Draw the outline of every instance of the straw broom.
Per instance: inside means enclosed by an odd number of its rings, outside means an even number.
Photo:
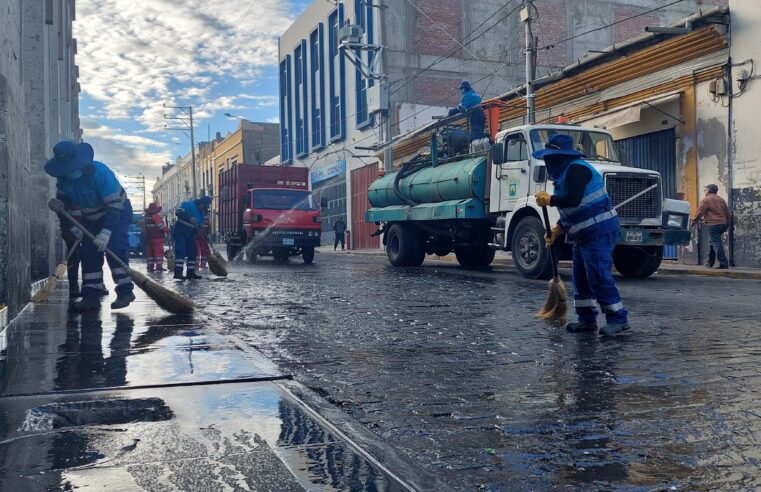
[[[220,253],[215,250],[212,245],[208,240],[207,243],[210,253],[208,257],[208,263],[209,269],[213,274],[221,277],[225,277],[228,275],[226,262]]]
[[[134,283],[162,308],[171,313],[176,314],[189,314],[193,312],[195,306],[191,301],[168,289],[156,283],[139,272],[133,270],[116,255],[106,247],[105,252],[123,268],[125,269]],[[65,210],[65,207],[61,201],[54,198],[47,203],[50,209],[66,218],[83,231],[91,240],[96,239],[94,235],[84,227]]]
[[[169,247],[171,248],[165,252],[164,255],[167,261],[167,263],[169,271],[173,271],[175,269],[176,261],[176,256],[173,247]]]
[[[76,249],[80,244],[80,240],[78,240],[73,243],[71,248],[70,248],[64,261],[60,262],[56,267],[53,275],[48,278],[43,286],[31,299],[31,301],[37,303],[46,301],[55,290],[59,280],[62,280],[67,271],[68,262],[71,258]]]
[[[568,308],[567,305],[567,290],[559,275],[557,265],[552,247],[548,248],[549,257],[553,270],[553,278],[549,281],[548,288],[548,295],[543,308],[536,314],[540,318],[552,322],[566,321]],[[542,209],[545,226],[548,236],[552,233],[547,208],[545,205]]]

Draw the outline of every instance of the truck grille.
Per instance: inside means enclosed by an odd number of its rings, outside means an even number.
[[[618,174],[614,175],[606,175],[606,188],[614,207],[640,192],[657,183],[658,187],[629,202],[617,209],[618,217],[625,222],[639,222],[644,219],[661,218],[661,191],[660,180],[658,176],[625,175]]]

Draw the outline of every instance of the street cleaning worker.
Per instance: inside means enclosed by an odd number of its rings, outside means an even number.
[[[112,170],[102,163],[94,160],[94,150],[89,144],[66,141],[58,142],[54,148],[54,157],[46,163],[44,169],[51,176],[57,178],[57,198],[62,201],[70,213],[80,208],[82,216],[82,225],[97,236],[92,240],[85,235],[81,247],[82,269],[82,299],[73,304],[74,308],[81,311],[99,309],[101,293],[105,291],[102,269],[106,247],[127,264],[129,260],[128,228],[132,221],[132,206],[124,190]],[[125,308],[134,300],[133,284],[126,270],[108,256],[107,260],[116,286],[117,299],[110,305],[112,309]],[[68,224],[62,223],[62,228],[68,226],[73,235],[78,236],[82,231],[76,231]]]
[[[146,255],[147,263],[147,269],[149,272],[158,271],[166,271],[163,267],[164,251],[164,244],[165,236],[170,231],[164,223],[160,214],[162,207],[155,202],[151,202],[145,212]]]
[[[211,203],[211,197],[203,196],[198,199],[183,202],[174,214],[178,217],[173,230],[173,238],[175,242],[175,263],[174,278],[180,280],[185,279],[194,280],[203,278],[195,274],[196,259],[197,255],[196,236]],[[183,268],[187,264],[187,274],[183,277]]]
[[[196,237],[197,255],[197,264],[198,269],[203,269],[207,268],[207,264],[209,252],[208,244],[210,228],[208,214],[205,215]]]
[[[473,141],[484,138],[488,138],[485,132],[486,122],[485,112],[480,105],[482,100],[480,95],[476,93],[470,84],[467,80],[463,80],[459,87],[460,92],[462,96],[460,103],[456,108],[450,109],[449,116],[453,116],[460,113],[466,115],[468,119],[470,130],[470,139]]]
[[[549,248],[559,236],[565,233],[573,245],[573,270],[574,302],[578,321],[566,324],[569,332],[586,332],[597,331],[597,303],[603,309],[608,324],[599,330],[602,335],[614,335],[629,329],[628,319],[612,274],[612,255],[620,227],[619,219],[605,188],[603,177],[596,169],[583,159],[584,155],[575,149],[573,138],[567,135],[557,134],[551,137],[543,149],[532,153],[535,158],[544,160],[549,175],[554,182],[554,193],[551,197],[547,192],[541,191],[535,195],[537,206],[553,206],[559,209],[560,219],[545,240]]]

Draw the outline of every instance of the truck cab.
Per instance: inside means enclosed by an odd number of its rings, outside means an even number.
[[[661,263],[664,244],[687,245],[690,239],[688,227],[690,208],[687,202],[663,198],[661,176],[655,171],[624,166],[620,161],[611,135],[606,130],[568,125],[528,125],[509,129],[498,133],[495,144],[492,148],[489,194],[489,213],[497,217],[493,247],[512,252],[515,267],[524,275],[533,278],[546,278],[551,270],[543,241],[544,227],[540,220],[541,212],[534,199],[536,193],[544,190],[552,194],[552,185],[543,160],[533,158],[532,153],[543,148],[553,134],[564,134],[573,137],[576,148],[586,156],[585,160],[594,166],[604,178],[606,189],[619,216],[621,228],[613,259],[617,270],[625,277],[646,277],[655,272]],[[560,241],[560,256],[570,257],[570,246]],[[550,217],[552,224],[560,218],[556,208],[549,207]]]

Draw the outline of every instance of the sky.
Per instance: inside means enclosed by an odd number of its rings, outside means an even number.
[[[181,120],[164,120],[164,115],[171,117],[179,116],[179,112],[162,106],[193,106],[196,142],[205,141],[219,131],[223,135],[236,129],[239,121],[223,115],[229,113],[254,121],[278,122],[278,53],[277,38],[310,3],[305,0],[219,0],[212,2],[196,0],[79,0],[73,35],[77,38],[79,77],[81,86],[80,111],[83,139],[94,146],[96,159],[112,167],[121,176],[145,175],[148,191],[161,173],[161,166],[190,151],[190,140],[183,132],[164,128],[181,126]]]

